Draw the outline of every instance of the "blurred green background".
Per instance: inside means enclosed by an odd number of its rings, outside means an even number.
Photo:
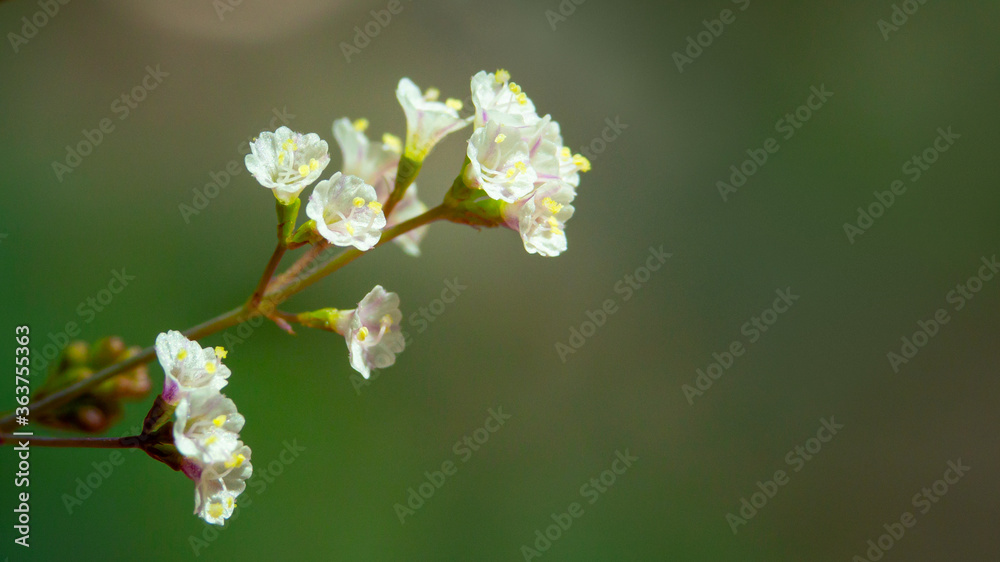
[[[266,324],[230,351],[231,383],[225,390],[248,420],[242,436],[253,449],[255,475],[230,526],[214,532],[192,514],[193,484],[136,451],[69,514],[63,499],[110,457],[108,451],[34,449],[31,460],[31,550],[13,546],[13,450],[0,450],[1,551],[13,560],[312,560],[520,560],[556,515],[578,501],[585,512],[541,555],[541,560],[851,560],[909,510],[918,522],[883,555],[885,560],[994,560],[1000,550],[997,423],[1000,279],[993,279],[959,312],[945,300],[950,290],[976,273],[982,257],[1000,253],[998,141],[1000,75],[996,1],[926,2],[886,39],[877,22],[893,18],[893,2],[712,2],[409,2],[348,62],[343,50],[388,2],[245,1],[218,15],[220,2],[71,2],[47,19],[36,1],[13,0],[0,3],[1,168],[0,223],[4,331],[30,323],[36,352],[70,320],[92,341],[111,333],[144,347],[161,331],[187,328],[246,299],[273,247],[273,198],[242,169],[243,142],[285,111],[293,129],[327,138],[340,165],[329,127],[336,117],[368,117],[372,134],[406,132],[393,89],[401,76],[464,99],[474,72],[507,67],[540,109],[556,118],[570,147],[599,149],[581,183],[566,254],[553,260],[526,254],[515,232],[435,225],[416,260],[391,247],[380,249],[289,302],[291,310],[351,306],[376,283],[400,294],[406,316],[432,305],[450,279],[468,287],[413,339],[396,364],[366,386],[355,388],[342,337],[303,329],[295,339]],[[437,147],[418,181],[424,201],[437,203],[462,163],[466,130]],[[941,307],[952,319],[896,374],[886,357]],[[692,405],[682,390],[736,339],[748,350]],[[715,185],[773,136],[781,148],[725,202]],[[459,470],[402,525],[393,508],[447,460]],[[850,242],[843,228],[898,178],[908,187],[870,229]],[[60,182],[51,166],[106,117],[116,128]],[[780,469],[790,480],[734,535],[726,518]],[[753,344],[740,327],[773,304],[775,290],[788,287],[801,299]],[[609,298],[619,309],[563,363],[554,348]],[[972,469],[924,515],[911,502],[958,459]],[[200,213],[185,219],[178,209],[233,161],[241,172]],[[785,455],[808,441],[830,415],[845,427],[796,473]],[[916,182],[901,167],[933,144],[940,126],[961,136]],[[736,19],[680,72],[674,57],[727,8]],[[512,416],[466,463],[453,447],[482,426],[492,407]],[[593,505],[580,487],[611,467],[617,450],[639,458]],[[122,120],[112,102],[142,82],[148,64],[170,74]],[[627,302],[616,289],[660,246],[673,255]],[[136,280],[94,317],[80,315],[78,306],[101,291],[121,267]],[[823,86],[834,94],[787,140],[774,127]],[[130,407],[115,436],[141,421],[152,399]],[[11,38],[33,17],[47,23],[23,43]],[[598,143],[608,119],[627,125],[611,143]],[[13,407],[13,380],[0,386],[2,408]],[[13,337],[0,355],[13,361]],[[152,366],[156,390],[163,373]]]

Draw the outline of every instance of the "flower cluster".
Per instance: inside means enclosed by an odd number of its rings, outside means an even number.
[[[239,433],[245,421],[233,402],[219,391],[227,384],[231,372],[222,362],[228,353],[222,348],[204,348],[175,330],[158,335],[155,344],[156,353],[165,373],[164,390],[161,397],[167,408],[173,408],[172,433],[173,444],[181,458],[179,467],[195,484],[195,513],[209,523],[220,525],[231,516],[235,507],[235,500],[245,489],[245,482],[252,475],[251,450],[240,439]]]
[[[580,154],[573,155],[570,149],[563,144],[559,124],[548,115],[540,117],[528,96],[517,83],[510,81],[510,74],[503,69],[492,73],[480,72],[473,77],[471,83],[475,128],[467,148],[468,165],[462,178],[468,187],[484,191],[491,199],[500,201],[505,224],[520,233],[527,252],[544,256],[555,256],[566,250],[565,224],[573,214],[572,202],[579,184],[579,173],[589,171],[591,163]]]

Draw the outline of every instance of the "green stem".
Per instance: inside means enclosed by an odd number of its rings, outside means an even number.
[[[334,258],[308,275],[272,292],[268,292],[266,296],[276,303],[281,303],[330,274],[350,263],[365,253],[355,248],[351,248],[344,251]],[[376,248],[407,232],[438,220],[443,219],[453,212],[453,207],[442,204],[418,216],[397,225],[383,232]]]
[[[67,448],[71,447],[82,448],[141,448],[141,440],[139,436],[116,438],[61,438],[37,436],[24,436],[4,434],[0,434],[0,445],[11,445],[26,441],[29,442],[30,446]]]

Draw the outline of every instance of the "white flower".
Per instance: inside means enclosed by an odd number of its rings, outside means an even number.
[[[531,254],[537,253],[543,256],[557,256],[568,248],[564,231],[566,222],[573,216],[574,209],[571,204],[575,196],[575,190],[571,185],[562,181],[556,180],[545,183],[531,195],[505,208],[508,226],[518,231],[522,238],[526,251]]]
[[[491,120],[484,126],[475,131],[469,141],[467,151],[470,162],[465,171],[465,183],[470,187],[484,190],[491,198],[508,202],[513,202],[527,195],[533,190],[537,175],[536,170],[530,165],[531,161],[529,144],[535,128],[506,125],[497,120]]]
[[[422,162],[434,146],[445,136],[468,125],[471,118],[460,118],[458,112],[463,106],[459,100],[449,99],[445,102],[436,101],[438,91],[431,89],[424,95],[409,78],[404,78],[399,81],[396,93],[398,99],[405,112],[407,123],[407,136],[405,146],[405,156],[416,162]]]
[[[371,368],[385,368],[395,363],[395,356],[403,351],[405,347],[404,338],[400,328],[402,314],[399,308],[399,298],[396,293],[386,292],[381,285],[376,285],[369,294],[365,296],[354,311],[347,311],[350,316],[345,335],[352,367],[368,379]]]
[[[225,461],[206,464],[190,460],[182,467],[185,474],[195,482],[195,508],[194,513],[210,524],[221,525],[231,516],[236,506],[236,498],[245,490],[246,482],[252,475],[251,450],[240,441],[230,457]]]
[[[474,116],[476,129],[482,127],[490,120],[498,120],[510,125],[533,125],[539,121],[534,105],[518,84],[510,81],[510,74],[504,70],[499,70],[495,73],[488,73],[481,71],[471,78],[472,100],[476,110]]]
[[[579,173],[589,171],[591,167],[589,160],[580,154],[573,154],[569,146],[564,146],[559,124],[552,119],[542,130],[542,138],[545,142],[545,147],[542,152],[547,164],[539,175],[539,181],[544,182],[559,179],[577,188],[580,182]],[[552,148],[558,148],[555,154],[558,163],[554,170],[548,162],[552,154]],[[541,168],[539,157],[537,153],[533,160],[537,167]]]
[[[321,181],[316,187],[310,197],[306,210],[307,216],[316,222],[317,231],[330,242],[338,246],[353,246],[362,251],[369,250],[377,244],[381,236],[381,230],[386,226],[386,220],[374,188],[358,177],[337,172],[329,180]]]
[[[383,143],[372,143],[365,133],[369,123],[364,119],[359,119],[353,122],[346,118],[340,118],[333,123],[333,134],[341,150],[343,158],[341,172],[346,175],[358,176],[366,183],[374,187],[380,201],[385,201],[393,189],[397,167],[399,163],[401,146],[397,145],[398,139],[389,135],[383,136]]]
[[[317,180],[329,162],[328,144],[314,133],[304,135],[294,132],[283,126],[273,132],[263,132],[250,146],[252,153],[245,157],[245,166],[263,186],[273,190],[278,200],[287,205],[294,201],[305,188]]]
[[[196,459],[204,464],[228,461],[241,444],[239,440],[239,433],[245,422],[244,417],[238,413],[234,401],[215,391],[203,391],[194,393],[179,403],[176,408],[173,429],[174,442],[179,452],[186,457]]]
[[[227,354],[223,348],[203,348],[196,342],[189,340],[182,334],[176,331],[158,334],[155,344],[156,353],[165,373],[163,397],[167,403],[176,405],[183,398],[200,389],[205,389],[216,392],[226,385],[231,372],[221,361]]]

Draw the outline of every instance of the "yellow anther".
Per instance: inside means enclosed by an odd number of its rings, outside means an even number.
[[[527,165],[523,162],[516,162],[515,167],[518,171],[523,173],[527,171]]]
[[[495,73],[495,81],[501,84],[508,81],[510,78],[510,74],[507,70],[503,69],[498,69]]]
[[[310,171],[310,166],[305,164],[299,167],[299,173],[304,177],[308,176],[308,175]]]
[[[561,150],[561,154],[562,158],[567,159],[568,159],[572,158],[572,154],[571,150],[568,146],[564,146]]]
[[[557,219],[556,220],[554,216],[550,216],[547,222],[553,228],[557,228],[559,227],[559,223]]]
[[[294,151],[298,149],[297,144],[294,140],[290,139],[286,139],[282,146],[284,150],[290,150]]]
[[[365,205],[365,201],[363,198],[359,197],[355,197],[352,202],[353,206],[359,208]]]
[[[211,445],[215,443],[218,439],[218,437],[214,435],[207,438],[205,442],[207,445]]]
[[[232,468],[236,467],[241,466],[246,459],[244,455],[240,454],[237,454],[232,456],[230,460],[226,461],[224,464],[226,468]]]
[[[177,356],[177,360],[184,360],[188,355],[188,354],[187,350],[183,349],[182,349],[178,352]]]
[[[518,172],[518,170],[514,167],[510,167],[506,173],[506,177],[508,178],[512,178],[516,176]]]
[[[515,94],[520,94],[522,91],[521,87],[517,84],[512,82],[509,85],[509,90]]]
[[[392,315],[386,314],[381,318],[380,323],[382,325],[386,327],[388,327],[392,325],[393,324],[393,320],[391,316]]]
[[[355,229],[349,224],[345,222],[344,226],[349,235],[354,235],[355,231]]]
[[[425,91],[424,95],[424,99],[428,101],[435,101],[440,97],[440,92],[437,88],[431,87]]]
[[[213,425],[217,427],[221,427],[227,420],[227,416],[223,414],[218,416],[212,420]]]
[[[554,215],[558,213],[564,206],[549,197],[543,198],[542,204]]]
[[[310,171],[315,171],[319,168],[319,163],[317,159],[314,158],[309,160],[309,167]]]
[[[500,143],[504,142],[505,138],[506,140],[506,135],[502,133],[499,133],[495,138],[495,142],[499,144]]]
[[[556,227],[551,227],[550,230],[551,234],[558,236],[563,235],[563,231],[560,229]]]
[[[256,143],[258,139],[258,137],[253,137],[252,140],[252,142]]]
[[[576,167],[582,172],[587,172],[591,170],[591,163],[587,158],[580,154],[573,155],[573,162]]]
[[[446,106],[457,111],[461,110],[463,107],[463,102],[457,99],[453,98],[448,98],[445,102]]]
[[[223,359],[227,358],[228,354],[228,352],[224,347],[218,346],[214,348],[215,353],[218,358]]]
[[[235,502],[233,498],[232,497],[228,497],[227,500],[227,504],[230,509],[233,509],[235,506]]]
[[[208,511],[209,516],[215,519],[222,517],[224,510],[223,505],[217,502],[210,504]]]
[[[399,137],[396,136],[389,133],[385,133],[382,137],[383,144],[387,146],[392,150],[396,152],[401,152],[402,148],[402,143]]]
[[[363,132],[366,131],[369,125],[369,121],[365,118],[360,118],[356,120],[352,123],[355,130],[359,132]]]
[[[368,207],[374,212],[378,212],[382,210],[382,206],[379,202],[375,201],[372,201],[368,203]]]
[[[527,96],[523,92],[519,94],[516,97],[517,102],[521,105],[526,105],[528,100]]]
[[[214,362],[206,362],[205,365],[205,369],[208,373],[212,374],[216,372],[216,366]]]
[[[369,334],[369,331],[367,327],[363,327],[358,331],[357,338],[358,340],[362,342],[366,340]]]
[[[278,156],[278,160],[279,164],[283,164],[285,159],[285,152],[281,152]]]

